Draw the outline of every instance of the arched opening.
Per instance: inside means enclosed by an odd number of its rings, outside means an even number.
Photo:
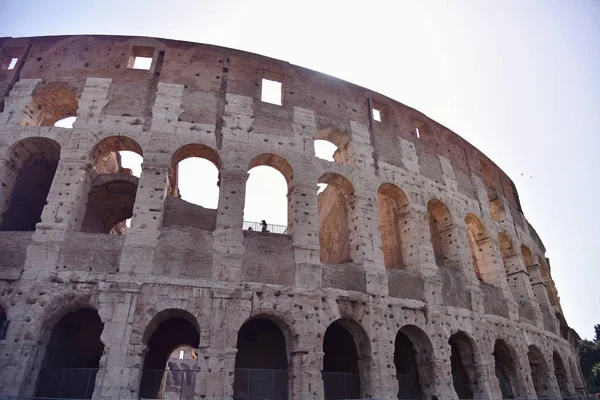
[[[472,214],[468,214],[465,219],[466,225],[467,225],[469,246],[474,269],[479,280],[487,283],[491,283],[495,274],[494,269],[493,258],[491,253],[492,249],[492,242],[483,224],[479,218]]]
[[[126,233],[129,221],[132,217],[137,192],[138,180],[133,171],[139,172],[142,159],[142,148],[133,140],[124,136],[112,136],[102,140],[92,149],[91,156],[94,172],[88,195],[85,212],[80,232],[122,235]],[[125,167],[123,160],[126,160],[129,168]]]
[[[221,159],[216,151],[210,147],[202,144],[188,144],[178,149],[172,156],[168,192],[165,201],[165,208],[163,220],[163,226],[179,225],[196,227],[206,231],[214,231],[216,223],[217,210],[219,198],[219,171],[222,167]]]
[[[359,399],[365,397],[366,381],[368,373],[366,370],[370,354],[369,341],[363,329],[350,320],[337,320],[330,325],[326,331],[323,342],[323,350],[324,354],[322,374],[323,378],[325,399]]]
[[[458,332],[450,337],[449,342],[451,349],[451,369],[454,389],[459,399],[473,399],[477,391],[477,382],[476,378],[478,374],[476,370],[476,365],[474,349],[471,339],[464,332]]]
[[[288,400],[288,364],[286,340],[282,331],[274,322],[264,318],[255,318],[245,323],[238,333],[236,358],[235,363],[234,390],[234,398],[241,400],[263,399]]]
[[[21,119],[20,124],[30,126],[53,126],[58,121],[70,117],[77,117],[78,97],[74,90],[67,83],[61,82],[54,83],[50,83],[36,90],[33,94],[31,103],[27,106],[26,110]]]
[[[6,339],[6,338],[8,330],[9,321],[5,310],[0,304],[0,340],[2,340]]]
[[[328,128],[319,129],[314,137],[315,155],[320,158],[330,161],[334,161],[339,164],[346,165],[351,165],[353,161],[353,147],[349,135],[344,131],[335,127],[326,127]],[[333,149],[333,154],[330,153]]]
[[[516,395],[520,397],[527,394],[520,394],[518,391],[516,376],[516,368],[513,353],[506,343],[502,340],[496,340],[493,353],[495,364],[495,374],[498,380],[502,397],[502,399],[514,399]]]
[[[546,361],[542,353],[537,347],[530,345],[528,351],[528,358],[532,376],[532,380],[536,393],[539,398],[544,398],[551,397],[553,394],[549,385],[551,379]]]
[[[407,325],[400,329],[395,340],[395,345],[394,362],[399,386],[399,390],[397,396],[398,399],[421,399],[429,394],[429,385],[424,385],[422,379],[435,376],[432,363],[433,349],[430,341],[425,333],[418,327],[411,325]]]
[[[553,353],[553,358],[554,374],[556,378],[562,397],[567,398],[571,396],[568,383],[569,381],[568,375],[561,357],[555,350]]]
[[[66,128],[68,129],[72,129],[77,117],[73,116],[71,116],[59,120],[55,122],[53,126],[58,127]]]
[[[200,338],[197,323],[192,315],[182,310],[166,310],[157,315],[144,334],[144,341],[149,347],[144,359],[142,377],[140,382],[139,397],[151,399],[165,398],[161,392],[166,375],[167,367],[172,355],[176,356],[183,347],[194,349],[198,348]],[[196,367],[191,361],[185,377],[195,375]]]
[[[158,393],[159,398],[169,399],[192,400],[195,398],[195,389],[197,369],[196,368],[198,356],[195,349],[189,346],[180,346],[171,353],[168,359]]]
[[[380,230],[385,267],[390,269],[393,268],[405,268],[403,253],[408,242],[404,236],[406,236],[406,230],[405,226],[407,223],[406,218],[409,213],[409,203],[407,197],[400,188],[393,184],[385,183],[379,187],[377,194],[379,208]]]
[[[291,207],[288,194],[293,182],[293,171],[291,166],[284,158],[272,153],[267,153],[254,157],[250,162],[248,168],[249,175],[246,185],[244,216],[244,229],[281,234],[287,234],[290,225]]]
[[[41,221],[41,215],[47,199],[58,164],[60,156],[60,145],[53,140],[40,137],[24,139],[15,144],[9,151],[8,156],[3,165],[2,187],[0,187],[0,210],[1,216],[0,231],[35,231],[36,224]]]
[[[318,194],[317,202],[318,206],[319,235],[320,253],[320,260],[325,263],[329,263],[333,264],[351,262],[350,233],[350,218],[349,220],[350,207],[353,201],[353,195],[354,191],[350,182],[339,174],[328,173],[319,178],[319,183],[327,184],[326,188]]]
[[[521,247],[521,253],[526,267],[528,268],[533,266],[534,264],[533,258],[531,252],[527,246],[523,245]]]
[[[91,399],[94,391],[95,381],[99,366],[99,362],[104,350],[104,345],[100,338],[104,325],[95,309],[83,308],[63,316],[52,329],[37,383],[36,397],[82,399]]]
[[[436,265],[441,266],[449,266],[449,256],[451,252],[452,236],[449,231],[452,227],[452,221],[449,210],[444,203],[436,199],[431,199],[427,205],[431,241],[434,253]]]

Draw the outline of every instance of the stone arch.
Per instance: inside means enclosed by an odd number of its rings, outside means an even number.
[[[282,226],[280,231],[276,231],[274,226],[269,227],[269,232],[274,233],[292,233],[287,229],[293,226],[293,206],[290,195],[293,187],[294,170],[288,161],[282,156],[272,153],[262,153],[252,158],[248,165],[249,178],[246,182],[245,201],[244,220],[249,221],[258,222],[261,213],[257,216],[255,203],[262,200],[268,202],[274,213],[286,213],[285,222],[282,221],[277,223],[287,226],[284,229]],[[271,180],[271,186],[258,177],[269,173],[273,174],[267,179]],[[286,186],[283,186],[280,176],[285,180]]]
[[[322,262],[333,264],[351,262],[353,250],[350,245],[350,214],[353,203],[354,190],[350,181],[341,175],[333,173],[326,173],[319,178],[319,183],[323,183],[329,185],[318,196],[319,243],[320,245],[320,258]]]
[[[394,363],[399,386],[398,399],[420,399],[424,397],[429,398],[437,393],[432,392],[436,386],[433,359],[433,344],[425,332],[420,328],[414,325],[404,325],[396,334],[395,342]]]
[[[372,357],[370,339],[362,326],[353,320],[347,319],[339,319],[332,322],[327,329],[323,338],[323,378],[325,399],[339,399],[368,398],[370,391],[370,380]]]
[[[497,222],[504,222],[506,219],[506,213],[504,204],[501,198],[499,198],[497,194],[489,194],[488,196],[489,202],[489,206],[490,214],[493,220]]]
[[[481,220],[473,214],[468,214],[465,218],[468,234],[470,252],[473,265],[478,279],[486,283],[493,283],[497,278],[494,266],[493,253],[493,242]]]
[[[301,336],[295,327],[296,321],[290,313],[278,310],[272,307],[271,304],[265,305],[261,304],[259,308],[254,311],[238,328],[238,332],[242,325],[251,320],[257,318],[266,319],[275,324],[280,329],[284,336],[286,341],[288,354],[292,352],[296,349],[298,340],[301,339]]]
[[[554,369],[554,374],[556,378],[562,398],[563,397],[567,398],[573,395],[569,388],[569,378],[568,373],[564,365],[562,358],[558,352],[554,351],[552,355],[552,361]]]
[[[35,231],[36,224],[41,221],[41,216],[54,178],[61,152],[61,146],[54,140],[42,137],[30,137],[19,141],[12,145],[3,161],[0,179],[2,183],[0,187],[0,231]]]
[[[324,140],[334,144],[337,148],[333,156],[336,163],[344,165],[351,165],[354,157],[354,151],[350,135],[340,128],[333,126],[329,126],[318,129],[313,139],[315,140]]]
[[[106,136],[96,143],[90,152],[90,158],[93,164],[94,170],[99,173],[118,173],[123,172],[120,161],[121,159],[119,153],[121,151],[131,151],[143,157],[143,149],[137,141],[130,137],[122,135]]]
[[[247,320],[240,328],[237,335],[235,367],[233,390],[234,398],[276,398],[285,399],[289,397],[291,385],[289,370],[290,360],[289,344],[283,330],[288,330],[287,337],[289,337],[289,330],[279,319],[269,315],[258,315]]]
[[[184,160],[192,157],[205,159],[211,162],[219,172],[222,168],[222,161],[218,152],[209,146],[198,143],[190,143],[182,146],[174,152],[171,158],[171,168],[169,178],[169,184],[168,195],[176,197],[180,197],[178,185],[178,179],[179,163]]]
[[[452,217],[448,208],[443,202],[434,198],[428,201],[427,206],[431,241],[434,253],[435,262],[439,266],[458,267],[457,263],[452,260],[456,258],[451,255],[455,252],[452,248],[453,242],[453,222]]]
[[[77,116],[78,102],[78,96],[76,92],[68,83],[62,82],[53,82],[45,85],[39,85],[33,93],[31,102],[26,108],[20,121],[20,125],[33,126],[53,126],[58,121],[65,118]]]
[[[526,267],[528,268],[533,266],[534,264],[534,260],[530,250],[527,246],[523,245],[521,247],[521,254],[523,258]]]
[[[539,398],[553,397],[553,392],[551,383],[553,380],[549,373],[548,364],[543,354],[537,346],[530,345],[528,349],[528,358],[531,372],[532,382],[536,393]]]
[[[409,242],[404,227],[407,223],[406,218],[410,212],[410,208],[408,198],[398,186],[390,183],[383,183],[378,189],[377,194],[380,224],[379,227],[382,243],[382,248],[384,257],[385,267],[389,269],[396,268],[405,268],[405,264],[403,254]]]
[[[503,399],[512,399],[516,398],[527,397],[526,388],[522,385],[520,380],[517,375],[519,371],[518,364],[518,357],[514,349],[504,339],[496,339],[493,352],[495,368],[495,373],[499,386],[500,391]]]
[[[463,331],[458,331],[451,336],[448,342],[450,346],[451,352],[450,362],[454,389],[459,399],[470,399],[477,398],[479,394],[483,391],[482,386],[478,379],[482,375],[480,365],[480,356],[475,342],[468,334]]]
[[[37,380],[35,392],[35,397],[54,397],[91,398],[94,391],[96,377],[104,351],[104,344],[101,339],[104,324],[97,311],[94,307],[83,306],[76,310],[70,309],[62,310],[60,319],[55,323],[50,325],[51,318],[46,322],[49,332],[44,336],[48,336],[43,359]]]
[[[159,391],[168,360],[173,351],[183,346],[189,347],[193,349],[200,347],[200,328],[197,320],[194,315],[184,309],[166,309],[157,313],[143,332],[142,341],[147,350],[144,356],[141,377],[139,384],[139,397],[155,398]]]

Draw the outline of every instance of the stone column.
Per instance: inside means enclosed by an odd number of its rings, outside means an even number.
[[[531,284],[531,288],[535,298],[540,307],[541,316],[543,321],[543,328],[552,332],[558,334],[558,322],[552,310],[546,286],[541,275],[540,267],[537,263],[527,267]]]
[[[240,281],[242,260],[245,250],[243,243],[243,213],[244,209],[246,184],[248,173],[244,171],[221,170],[219,176],[219,202],[216,220],[216,228],[213,234],[214,241],[213,246],[214,255],[213,260],[212,277],[216,280],[235,282]]]
[[[131,345],[136,304],[140,286],[132,283],[106,283],[100,292],[100,301],[99,314],[104,324],[104,328],[100,338],[104,344],[104,353],[100,361],[100,370],[96,378],[96,384],[93,399],[97,400],[128,399],[133,398],[138,394],[143,362],[143,357],[148,348],[144,345]]]
[[[321,276],[322,266],[320,262],[320,251],[318,233],[318,217],[317,196],[318,186],[313,184],[294,182],[293,186],[288,194],[290,207],[288,212],[290,213],[288,231],[292,236],[294,253],[296,264],[296,286],[309,290],[313,290],[321,286]]]
[[[197,363],[198,373],[196,377],[195,393],[198,398],[217,400],[232,398],[233,394],[234,373],[235,367],[235,360],[237,349],[227,348],[204,347],[198,349],[198,358]]]
[[[503,259],[506,272],[507,283],[512,293],[514,299],[517,303],[519,308],[519,314],[521,318],[525,318],[536,326],[543,327],[539,304],[535,300],[530,283],[528,274],[521,256],[517,254],[513,254]]]
[[[363,264],[366,273],[367,291],[368,294],[388,296],[388,279],[383,258],[381,238],[379,234],[379,222],[378,205],[376,197],[376,192],[355,192],[349,205],[350,250],[352,261],[358,264]]]
[[[452,266],[456,265],[464,274],[466,282],[465,290],[470,291],[471,305],[471,310],[478,313],[484,313],[484,297],[479,285],[479,281],[476,275],[471,256],[467,229],[464,221],[457,221],[446,231],[442,233],[445,235],[451,235],[453,240],[443,241],[444,254]]]
[[[150,274],[152,269],[152,262],[157,244],[164,213],[164,202],[168,185],[169,167],[170,163],[168,154],[146,154],[142,166],[142,171],[138,184],[131,222],[131,227],[127,229],[124,246],[121,257],[120,266],[120,272],[134,274]]]
[[[26,112],[32,100],[32,96],[35,89],[42,80],[40,79],[19,79],[15,84],[5,101],[4,111],[0,115],[0,125],[19,124],[23,118],[27,117]]]
[[[292,400],[300,400],[311,399],[313,400],[322,399],[324,395],[324,389],[322,377],[323,359],[324,354],[320,348],[317,347],[310,350],[300,350],[292,352],[289,357],[289,363],[288,372],[291,376],[291,391],[290,396]]]
[[[409,212],[400,222],[406,232],[403,238],[402,249],[405,264],[407,269],[417,271],[422,277],[428,277],[436,275],[438,269],[436,263],[430,238],[429,227],[429,214],[426,208],[418,204],[413,203]]]

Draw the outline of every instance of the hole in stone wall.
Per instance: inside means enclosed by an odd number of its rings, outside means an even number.
[[[451,229],[452,227],[452,220],[448,209],[444,203],[437,199],[433,199],[428,202],[427,207],[429,219],[430,234],[436,265],[450,267],[451,261],[448,257],[452,252],[453,241]]]
[[[76,120],[76,117],[74,116],[70,117],[68,117],[57,121],[54,125],[56,127],[60,127],[70,129],[74,128],[73,127],[73,125]]]
[[[326,161],[335,162],[334,155],[338,150],[338,147],[334,144],[326,140],[314,140],[314,146],[315,156]]]
[[[419,128],[415,128],[416,130],[416,134],[417,138],[418,138],[422,137],[420,136],[420,132]]]
[[[459,399],[473,399],[476,392],[476,377],[478,374],[475,363],[474,352],[470,339],[463,332],[458,332],[449,338],[449,343],[451,347],[451,369],[454,389]]]
[[[178,188],[181,200],[210,209],[217,209],[219,197],[218,176],[218,171],[216,166],[210,161],[206,159],[197,157],[191,157],[183,160],[178,164],[177,169],[178,177],[177,175]]]
[[[353,160],[353,149],[349,135],[341,129],[334,127],[326,127],[328,128],[319,129],[314,138],[315,155],[320,158],[338,163],[344,165],[351,165]],[[331,155],[331,151],[333,151],[333,156]]]
[[[77,94],[69,85],[63,82],[55,82],[41,86],[34,91],[30,104],[26,108],[19,124],[29,126],[54,126],[57,121],[62,120],[68,117],[77,117],[78,99]]]
[[[378,122],[380,122],[382,121],[381,114],[380,110],[373,108],[372,111],[373,115],[373,119]]]
[[[132,46],[131,54],[129,58],[127,67],[130,69],[146,70],[150,70],[152,66],[152,63],[155,50],[153,47],[143,46]]]
[[[261,101],[277,105],[282,105],[282,82],[267,79],[263,78],[261,86]]]

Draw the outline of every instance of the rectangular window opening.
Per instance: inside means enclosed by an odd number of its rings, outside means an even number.
[[[130,69],[145,70],[150,70],[152,66],[152,63],[155,49],[153,47],[139,46],[133,46],[131,54],[129,58],[127,67]]]
[[[184,350],[180,350],[179,356],[179,360],[184,360]]]
[[[281,106],[282,104],[282,84],[281,82],[265,79],[263,77],[261,88],[261,101]]]
[[[15,68],[18,61],[18,58],[16,58],[12,57],[7,69],[10,70],[14,69]]]
[[[378,122],[381,122],[381,111],[375,108],[373,108],[372,111],[373,115],[373,119]]]
[[[420,138],[420,133],[419,128],[416,128],[416,134],[417,138]]]

